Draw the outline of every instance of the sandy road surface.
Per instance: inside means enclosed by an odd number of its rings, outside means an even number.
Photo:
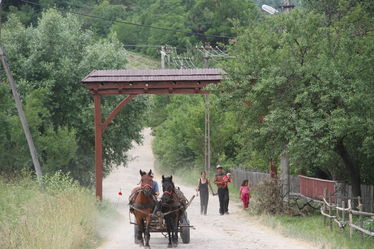
[[[208,211],[208,216],[200,216],[199,198],[196,198],[188,210],[188,214],[191,224],[195,226],[197,230],[191,230],[191,244],[179,244],[178,248],[205,249],[243,249],[247,248],[256,249],[304,249],[315,248],[304,242],[285,237],[274,231],[257,223],[250,218],[239,208],[237,204],[231,202],[230,207],[230,215],[219,216],[218,211],[218,198],[210,196]],[[107,239],[99,249],[124,249],[141,248],[134,244],[133,225],[129,225],[127,198],[132,188],[136,185],[139,180],[139,169],[148,170],[153,168],[154,159],[151,148],[151,142],[150,129],[144,130],[144,144],[136,147],[128,153],[133,159],[129,164],[127,168],[122,167],[115,170],[105,179],[103,184],[104,198],[113,203],[117,208],[121,216],[117,221],[109,225],[101,234]],[[150,242],[151,248],[167,248],[167,240],[160,234],[152,233]],[[195,193],[192,187],[183,186],[176,182],[188,199]],[[120,198],[117,193],[121,188],[124,196]],[[160,183],[161,177],[156,174],[155,179]]]

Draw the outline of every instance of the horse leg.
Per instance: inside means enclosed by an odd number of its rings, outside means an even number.
[[[143,219],[141,218],[137,218],[138,230],[137,238],[139,242],[139,245],[144,246],[143,236],[144,226]]]
[[[172,236],[173,241],[171,242],[173,242],[173,246],[176,247],[178,246],[178,216],[174,216],[172,220],[173,231]]]
[[[165,219],[168,235],[169,244],[168,242],[168,248],[171,248],[172,246],[172,225],[170,219],[170,217],[165,217]]]
[[[151,216],[148,216],[146,219],[146,223],[144,235],[145,241],[145,246],[146,248],[150,248],[149,242],[150,240],[150,231],[149,227],[151,222]]]
[[[175,229],[176,233],[176,243],[178,244],[179,243],[178,240],[179,239],[178,236],[178,231],[180,222],[179,218],[180,220],[180,216],[178,215],[177,214],[176,221],[176,231]]]

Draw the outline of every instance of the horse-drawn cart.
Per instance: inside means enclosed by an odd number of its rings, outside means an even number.
[[[151,213],[152,219],[152,221],[149,228],[149,232],[152,233],[160,233],[165,236],[166,239],[167,235],[167,228],[165,223],[164,216],[168,214],[166,213],[162,213],[161,211],[157,211],[152,214]],[[194,229],[194,227],[190,225],[186,210],[184,210],[183,214],[180,216],[179,220],[178,231],[182,240],[183,244],[188,244],[190,241],[190,228]],[[135,243],[139,243],[137,236],[139,230],[138,226],[135,221],[131,217],[131,212],[129,212],[130,225],[131,224],[135,225],[134,226],[134,241]],[[194,195],[188,202],[186,207],[185,209],[187,209],[190,204],[195,197]]]

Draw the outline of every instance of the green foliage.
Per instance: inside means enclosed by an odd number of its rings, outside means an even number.
[[[66,0],[62,1],[49,0],[35,1],[44,7],[43,8],[19,2],[5,4],[4,8],[8,16],[14,14],[26,25],[37,24],[37,20],[42,14],[40,10],[44,8],[52,7],[68,12],[70,10],[82,14],[79,18],[83,21],[84,27],[90,29],[103,38],[110,33],[116,33],[121,43],[134,45],[143,44],[150,46],[136,49],[149,55],[158,56],[158,48],[150,45],[162,45],[166,44],[178,47],[179,49],[194,46],[199,42],[209,42],[213,45],[220,43],[227,44],[228,38],[209,37],[206,35],[230,36],[234,36],[233,27],[235,23],[243,26],[247,25],[249,20],[254,18],[258,15],[258,11],[252,1],[230,0],[223,1],[211,0],[154,0],[150,1],[116,0],[91,1],[75,0]],[[135,26],[123,23],[115,22],[115,20],[135,23],[147,26],[152,26],[181,31],[181,32],[153,29],[147,27]],[[199,35],[195,34],[189,32],[201,33]],[[99,18],[93,18],[88,16],[94,16]]]
[[[155,138],[153,145],[153,150],[160,162],[162,168],[170,172],[174,172],[177,168],[185,168],[189,169],[194,168],[202,169],[204,162],[204,138],[205,116],[205,102],[203,96],[184,96],[174,95],[169,97],[159,96],[153,98],[153,105],[150,114],[150,126],[153,127]],[[239,127],[234,113],[230,112],[222,112],[216,103],[217,98],[212,94],[209,98],[209,102],[211,126],[211,165],[224,164],[228,167],[237,163],[236,159],[240,145],[240,139],[237,135]],[[258,164],[252,166],[260,168]]]
[[[124,19],[127,15],[126,8],[124,5],[116,4],[118,5],[110,4],[109,0],[105,0],[100,2],[100,4],[94,6],[92,10],[91,10],[89,14],[95,16],[103,18],[107,20],[116,21],[114,20],[120,19]],[[108,21],[102,21],[98,19],[95,19],[88,17],[85,22],[88,27],[96,33],[102,36],[106,36],[110,31],[111,25],[112,27],[112,22]]]
[[[126,44],[135,44],[158,45],[168,44],[176,47],[180,49],[186,49],[186,47],[193,46],[199,42],[210,42],[213,44],[220,42],[227,44],[229,39],[209,37],[205,35],[210,35],[233,36],[232,28],[234,22],[239,23],[244,26],[248,23],[248,19],[253,18],[254,12],[254,5],[249,1],[241,1],[237,0],[223,1],[201,0],[197,1],[173,0],[156,0],[152,1],[135,1],[129,8],[129,16],[124,20],[149,26],[161,27],[178,30],[185,32],[190,32],[201,33],[202,35],[165,31],[143,27],[138,27],[120,23],[116,23],[112,25],[112,32],[116,32],[120,40]],[[149,47],[138,49],[150,55],[158,56],[158,48]]]
[[[373,75],[374,62],[371,54],[374,48],[374,43],[369,34],[372,27],[373,15],[362,5],[358,4],[332,24],[326,23],[326,16],[311,11],[295,10],[286,15],[269,16],[258,22],[254,22],[247,28],[242,31],[237,43],[232,46],[232,54],[237,57],[225,65],[225,69],[229,74],[229,80],[222,84],[222,90],[227,93],[222,98],[222,102],[235,109],[247,130],[242,132],[242,136],[256,151],[260,151],[268,158],[277,158],[284,149],[286,143],[292,166],[302,172],[306,173],[315,167],[321,168],[337,179],[350,179],[355,186],[359,184],[357,178],[367,182],[373,181],[373,172],[370,168],[373,154],[365,149],[372,140],[373,100],[374,94],[369,75]],[[265,122],[260,121],[259,116],[264,116]],[[248,101],[249,105],[237,104]]]
[[[255,14],[254,5],[251,1],[234,0],[228,1],[206,0],[196,0],[192,8],[189,12],[188,18],[188,22],[191,26],[192,31],[209,35],[234,36],[233,27],[233,21],[235,21],[243,26],[247,25],[250,17],[253,18],[253,14]],[[227,43],[227,39],[214,38],[210,37],[199,37],[198,41],[208,41],[216,45],[218,42]]]
[[[14,15],[4,26],[2,33],[3,46],[23,100],[30,127],[42,165],[42,169],[46,172],[53,172],[60,169],[66,172],[70,172],[73,177],[85,184],[91,183],[93,174],[93,148],[94,142],[93,119],[93,104],[89,93],[79,81],[94,69],[117,69],[126,67],[126,52],[114,34],[106,38],[97,38],[94,33],[83,28],[82,23],[77,17],[69,14],[65,16],[55,10],[47,10],[39,20],[36,27],[24,27]],[[141,138],[139,133],[143,126],[141,120],[147,105],[145,98],[139,97],[124,108],[108,127],[104,135],[104,150],[105,172],[109,171],[114,163],[118,165],[126,164],[127,158],[124,153],[130,148],[132,139],[139,142]],[[5,145],[4,157],[0,157],[2,171],[9,171],[26,167],[32,168],[27,145],[12,102],[9,97],[2,99],[0,122],[4,122],[4,135],[0,143]],[[103,114],[108,115],[121,99],[121,97],[104,97],[103,102]],[[9,95],[5,86],[1,86],[0,95]]]

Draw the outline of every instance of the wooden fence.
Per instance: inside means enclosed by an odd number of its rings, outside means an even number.
[[[352,196],[352,189],[350,185],[339,183],[338,182],[302,176],[290,176],[291,194],[297,196],[302,196],[302,197],[321,204],[320,212],[325,217],[325,224],[327,223],[326,219],[329,219],[330,230],[333,228],[333,221],[342,229],[349,228],[350,236],[352,236],[354,230],[358,231],[364,236],[365,234],[372,237],[374,236],[374,232],[368,230],[363,228],[363,221],[365,216],[374,219],[374,185],[361,185],[361,189],[362,197],[354,198]],[[240,168],[236,168],[232,170],[234,187],[239,188],[243,180],[248,179],[253,187],[265,179],[270,179],[270,174],[259,172],[248,171]],[[358,203],[357,209],[354,207],[354,203]],[[358,215],[358,219],[353,217]]]
[[[323,195],[323,191],[326,187],[327,194],[331,193],[333,202],[338,201],[340,204],[342,200],[352,198],[352,189],[350,185],[341,183],[335,181],[327,180],[299,175],[300,176],[290,176],[290,192],[294,194],[299,194],[306,197],[316,200],[322,200]],[[249,171],[240,168],[236,168],[232,170],[234,185],[235,187],[239,188],[243,180],[248,179],[250,182],[252,187],[256,185],[260,182],[265,179],[270,178],[270,174],[266,173]],[[374,185],[361,185],[361,199],[363,211],[368,212],[374,212]]]
[[[303,176],[299,175],[300,185],[300,194],[316,200],[322,200],[324,188],[327,192],[327,195],[332,194],[332,202],[338,201],[338,203],[345,199],[352,199],[352,188],[350,185],[334,181],[316,178]],[[361,185],[361,200],[364,212],[374,212],[374,185]]]
[[[336,182],[334,181],[327,180],[309,177],[299,175],[300,188],[300,192],[299,193],[303,195],[313,199],[322,200],[325,189],[327,192],[327,194],[331,194],[334,195]]]
[[[337,223],[338,227],[342,229],[349,227],[350,238],[351,236],[352,238],[353,230],[356,230],[360,232],[363,238],[365,234],[372,237],[374,236],[374,232],[368,230],[363,227],[364,216],[367,216],[374,220],[374,213],[364,212],[363,209],[363,205],[360,197],[356,198],[345,198],[341,197],[341,202],[338,202],[338,198],[335,198],[336,201],[334,203],[331,193],[327,196],[327,189],[324,190],[323,204],[320,210],[321,214],[325,217],[324,222],[327,225],[326,218],[329,219],[329,224],[331,231],[333,228],[333,222]],[[354,223],[354,215],[358,215],[358,221]],[[354,202],[357,200],[358,205],[357,207],[358,211],[354,207]]]
[[[361,185],[361,200],[363,208],[363,211],[368,212],[374,213],[374,185],[363,185],[365,184]],[[338,202],[341,203],[342,200],[347,199],[352,199],[352,188],[350,185],[342,183],[336,183],[336,192],[335,194]]]
[[[256,185],[265,179],[270,179],[270,174],[266,173],[249,171],[240,168],[236,168],[234,169],[233,169],[231,173],[232,173],[234,186],[238,189],[243,181],[243,180],[248,179],[252,187]],[[299,192],[299,181],[298,176],[290,176],[290,192],[300,193]]]

